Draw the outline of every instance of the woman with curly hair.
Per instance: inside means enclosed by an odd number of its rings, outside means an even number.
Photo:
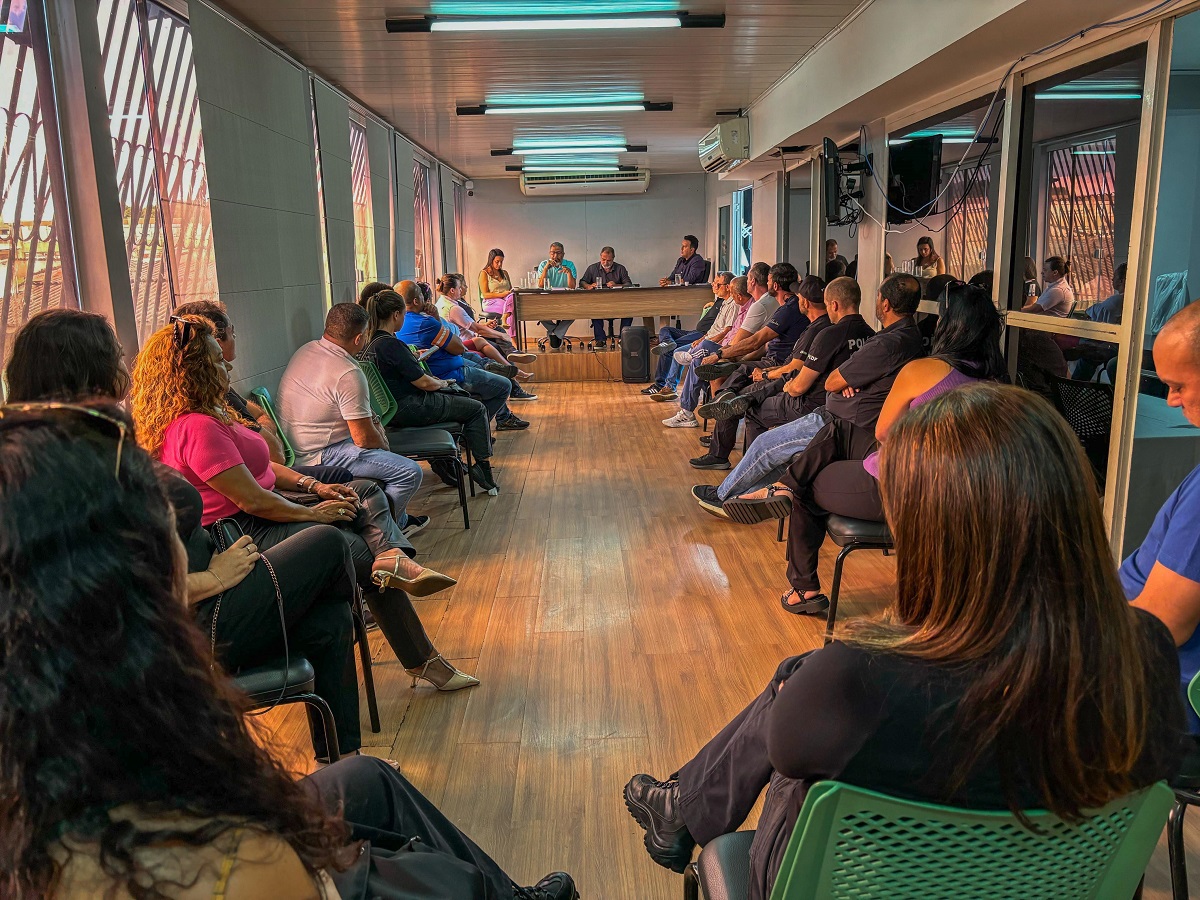
[[[571,877],[557,872],[530,888],[520,887],[386,762],[368,757],[346,758],[296,783],[246,728],[244,697],[209,657],[206,637],[194,626],[183,598],[184,552],[151,459],[134,444],[130,427],[116,406],[31,404],[0,408],[0,805],[0,895],[8,900],[219,897],[229,900],[403,897],[481,900],[575,900]],[[73,515],[47,515],[46,511],[70,508]]]
[[[249,537],[243,537],[219,554],[211,536],[201,525],[202,500],[198,492],[175,469],[159,464],[160,479],[174,506],[179,533],[187,550],[186,594],[191,611],[205,634],[211,635],[210,651],[230,672],[267,663],[284,654],[284,632],[278,623],[276,588],[266,565],[275,573],[286,612],[288,648],[310,661],[315,673],[314,692],[326,701],[334,715],[340,752],[353,754],[360,746],[359,701],[351,608],[355,598],[355,574],[349,546],[335,527],[312,527],[277,544],[261,554]],[[123,402],[131,382],[117,337],[106,319],[100,315],[72,310],[52,310],[31,318],[16,336],[5,375],[10,387],[9,404],[52,401],[81,402],[90,399]],[[327,758],[326,734],[317,719],[312,730],[316,758]]]
[[[391,515],[387,499],[376,483],[359,479],[348,485],[325,484],[270,460],[269,449],[260,436],[245,426],[227,404],[228,374],[210,323],[200,316],[184,316],[151,335],[135,361],[131,405],[140,443],[151,455],[180,473],[201,493],[203,526],[229,518],[264,551],[316,524],[338,524],[349,543],[360,585],[380,588],[367,591],[367,604],[400,661],[414,678],[427,680],[441,691],[455,690],[478,684],[478,680],[457,670],[434,649],[406,592],[423,597],[457,583],[453,578],[420,566],[406,555],[413,550]],[[297,500],[312,500],[312,506],[285,498],[278,490],[297,492]]]

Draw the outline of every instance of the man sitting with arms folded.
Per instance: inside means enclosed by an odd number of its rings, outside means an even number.
[[[699,244],[697,237],[689,234],[683,237],[681,248],[681,255],[671,273],[667,277],[660,280],[660,286],[667,286],[674,283],[677,275],[680,279],[682,284],[689,285],[705,282],[707,266],[706,261],[697,253]]]
[[[725,271],[717,274],[711,286],[714,296],[713,302],[706,306],[695,329],[690,331],[666,325],[659,332],[659,342],[651,350],[651,354],[659,357],[656,367],[654,382],[648,387],[641,390],[641,394],[654,395],[663,392],[672,395],[662,399],[675,399],[681,365],[673,358],[679,346],[695,347],[712,328],[729,297],[729,286],[733,279],[733,273]]]
[[[1125,560],[1119,571],[1123,589],[1134,605],[1155,615],[1168,627],[1178,648],[1183,691],[1200,668],[1200,563],[1200,466],[1188,475],[1160,509],[1142,545]],[[1189,422],[1200,427],[1200,302],[1193,302],[1171,317],[1155,339],[1153,355],[1157,375],[1168,387],[1167,405],[1181,409]],[[1185,704],[1193,745],[1200,750],[1200,721],[1189,704]]]
[[[729,469],[728,457],[735,441],[739,418],[746,415],[746,444],[747,448],[764,430],[808,414],[823,405],[825,397],[825,381],[829,373],[846,361],[874,332],[858,312],[861,294],[856,283],[847,278],[835,280],[822,294],[814,292],[821,280],[808,276],[800,284],[801,306],[811,322],[794,344],[791,360],[785,366],[754,370],[758,379],[739,393],[723,389],[713,401],[698,409],[698,415],[717,420],[708,453],[689,462],[694,468]]]
[[[680,410],[662,423],[668,427],[698,427],[694,412],[698,403],[702,384],[695,374],[694,361],[727,344],[737,334],[741,333],[742,320],[747,316],[752,306],[745,276],[733,279],[730,286],[730,298],[726,303],[708,335],[693,348],[676,351],[675,358],[680,365],[686,366],[686,372],[680,394]],[[657,401],[666,401],[670,395],[664,393],[651,397]]]
[[[747,453],[720,486],[695,485],[691,492],[705,510],[723,516],[722,501],[764,488],[778,481],[797,454],[801,453],[817,438],[844,441],[842,459],[863,459],[875,446],[874,430],[884,402],[900,370],[907,362],[925,355],[921,334],[913,319],[921,294],[920,282],[912,275],[896,274],[882,282],[876,304],[876,316],[884,328],[868,340],[848,360],[827,376],[825,406],[799,419],[763,433],[749,445]],[[825,425],[839,420],[851,426],[835,433]],[[836,280],[829,288],[840,285]]]
[[[440,379],[460,384],[487,408],[489,419],[495,419],[497,430],[520,430],[530,427],[528,423],[516,417],[507,407],[511,386],[508,379],[473,365],[465,365],[463,357],[466,352],[455,326],[444,322],[426,311],[423,297],[417,284],[406,280],[396,284],[396,292],[405,300],[406,312],[402,329],[395,335],[398,339],[414,347],[431,352],[420,354],[432,374]]]
[[[537,287],[544,289],[572,289],[576,287],[577,272],[574,263],[565,259],[565,249],[563,243],[555,242],[550,245],[547,259],[540,263],[537,270]],[[556,351],[560,349],[570,327],[574,320],[544,320],[539,322],[546,330],[551,349]]]
[[[808,326],[809,320],[800,308],[797,296],[790,290],[799,277],[795,267],[788,263],[778,263],[769,269],[767,290],[777,305],[768,319],[758,331],[736,340],[728,346],[705,358],[697,368],[697,375],[704,380],[731,379],[723,387],[736,391],[752,383],[751,374],[754,369],[775,367],[786,363],[797,339]]]
[[[615,251],[610,245],[601,249],[599,262],[591,264],[579,280],[579,286],[589,290],[602,289],[615,289],[630,285],[632,281],[625,267],[615,261]],[[605,319],[592,319],[592,324],[596,349],[604,349],[605,342],[614,338],[613,327],[615,319],[607,319],[607,339],[605,332]],[[622,318],[621,329],[632,326],[633,318]]]
[[[342,466],[356,477],[381,481],[395,520],[408,537],[428,523],[428,517],[408,515],[406,505],[420,487],[423,476],[418,463],[390,452],[385,431],[371,408],[367,381],[355,358],[367,344],[368,314],[354,303],[334,304],[328,313],[323,336],[300,347],[292,357],[280,381],[278,393],[278,413],[288,433],[298,463]]]

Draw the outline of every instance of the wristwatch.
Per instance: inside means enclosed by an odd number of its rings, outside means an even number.
[[[724,359],[723,358],[723,349],[725,348],[719,348],[716,352],[716,356],[718,360]]]

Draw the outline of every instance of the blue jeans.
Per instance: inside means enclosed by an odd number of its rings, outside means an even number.
[[[695,364],[687,366],[680,391],[680,408],[693,413],[699,403],[699,399],[703,383],[695,374]],[[693,359],[701,359],[710,353],[714,353],[721,348],[719,344],[704,339],[693,352]]]
[[[718,497],[723,501],[767,486],[779,480],[795,455],[805,450],[813,438],[826,424],[823,409],[763,433],[751,443],[743,457],[718,488]]]
[[[678,385],[680,366],[673,360],[673,353],[665,353],[659,356],[656,367],[654,384],[660,387],[668,387],[673,389]],[[660,343],[672,342],[680,345],[689,344],[704,335],[700,331],[686,331],[669,326],[665,326],[659,330]]]
[[[397,523],[402,529],[409,521],[406,509],[407,503],[421,486],[423,475],[420,465],[412,460],[384,449],[364,449],[357,446],[351,438],[324,448],[321,454],[321,464],[340,466],[352,472],[356,478],[374,479],[381,482]]]
[[[511,383],[508,379],[480,368],[468,367],[463,369],[463,387],[484,405],[490,419],[499,418],[504,419],[511,415],[506,405],[511,389]]]

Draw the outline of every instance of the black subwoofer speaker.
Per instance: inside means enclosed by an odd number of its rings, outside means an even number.
[[[630,326],[621,330],[621,352],[622,380],[626,383],[644,383],[650,380],[649,330],[643,326]]]

